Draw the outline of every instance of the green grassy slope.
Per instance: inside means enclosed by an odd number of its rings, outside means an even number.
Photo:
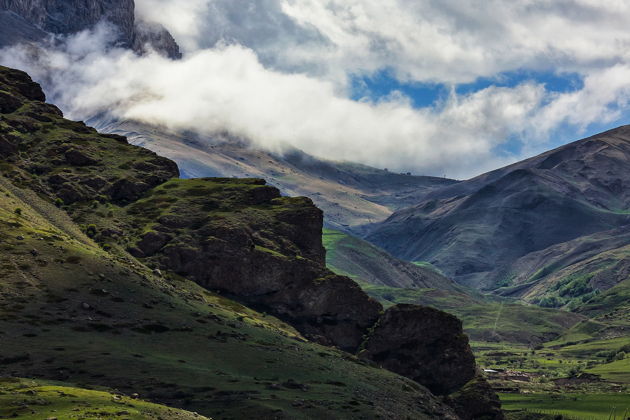
[[[198,414],[171,408],[123,395],[118,392],[103,390],[88,390],[57,382],[29,380],[14,378],[0,378],[0,418],[18,418],[26,420],[36,420],[52,418],[62,419],[81,418],[100,418],[138,420],[155,420],[162,419],[185,420],[203,420],[208,418]]]
[[[297,418],[304,417],[357,418],[372,413],[420,416],[439,404],[422,388],[410,381],[383,370],[373,368],[345,353],[306,342],[290,327],[271,317],[255,312],[180,278],[159,276],[130,258],[108,254],[84,236],[75,239],[48,222],[46,218],[65,219],[59,210],[42,217],[34,208],[46,206],[34,196],[32,205],[18,199],[5,188],[0,197],[0,235],[3,239],[0,257],[0,337],[2,341],[0,373],[70,381],[81,384],[110,386],[128,393],[137,392],[143,397],[222,418],[242,418],[256,413]],[[14,213],[15,208],[23,209],[19,216]]]
[[[257,312],[171,273],[158,271],[125,253],[125,232],[103,232],[108,222],[125,213],[129,199],[144,195],[159,199],[160,194],[152,194],[152,183],[159,184],[172,172],[162,169],[164,162],[151,153],[124,144],[121,139],[100,136],[79,123],[65,121],[49,107],[42,115],[29,104],[4,114],[0,129],[0,140],[7,138],[21,146],[0,163],[0,375],[63,381],[81,387],[103,386],[145,399],[223,419],[258,418],[445,418],[450,412],[422,386],[335,349],[308,342],[293,328],[269,315]],[[103,158],[97,165],[80,165],[76,153],[63,154],[76,149],[85,157]],[[103,221],[99,227],[74,223],[91,217]],[[54,193],[66,189],[66,203],[56,202]],[[268,250],[283,249],[283,244],[270,243]],[[52,181],[63,178],[62,186],[54,189]],[[229,187],[248,189],[246,181]]]

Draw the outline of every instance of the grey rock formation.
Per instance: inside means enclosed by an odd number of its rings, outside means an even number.
[[[45,38],[47,33],[27,21],[16,13],[6,10],[0,10],[0,48],[12,45],[16,43],[25,41],[30,42],[36,42]]]
[[[165,28],[159,25],[139,23],[135,19],[135,4],[133,0],[0,0],[0,10],[5,11],[2,23],[8,23],[0,32],[0,45],[7,45],[21,41],[34,41],[42,38],[44,33],[61,34],[70,34],[94,27],[98,22],[105,21],[111,23],[117,28],[119,44],[124,47],[131,48],[138,52],[145,52],[147,43],[154,49],[172,58],[177,58],[181,56],[179,49],[175,41]],[[12,12],[23,19],[22,21],[11,15],[5,12]]]
[[[436,395],[446,395],[456,391],[475,377],[476,369],[475,359],[468,342],[468,337],[463,333],[461,321],[454,316],[432,308],[414,305],[400,304],[387,310],[374,327],[364,345],[361,357],[372,360],[387,369],[412,379],[428,388]]]

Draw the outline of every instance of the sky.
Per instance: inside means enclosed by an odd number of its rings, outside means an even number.
[[[86,119],[94,115],[136,119],[172,129],[195,131],[212,139],[213,134],[226,132],[249,140],[257,147],[280,152],[290,145],[323,158],[353,161],[396,171],[465,179],[629,121],[630,113],[630,2],[623,0],[503,0],[238,0],[136,0],[137,18],[162,24],[172,33],[185,54],[181,60],[173,61],[152,53],[141,57],[111,46],[112,28],[106,25],[68,38],[55,49],[36,54],[22,47],[0,52],[0,61],[29,71],[44,84],[49,95],[71,118]]]

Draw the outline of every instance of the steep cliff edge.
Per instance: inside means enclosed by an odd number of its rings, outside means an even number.
[[[13,185],[35,192],[50,204],[61,207],[89,238],[101,246],[99,253],[132,265],[152,269],[151,280],[172,287],[192,281],[212,291],[284,320],[315,342],[338,347],[351,353],[357,351],[366,337],[368,352],[379,345],[374,357],[365,356],[386,367],[395,365],[393,359],[400,342],[411,343],[412,351],[430,358],[414,359],[412,364],[399,364],[396,372],[446,394],[459,389],[475,370],[475,363],[460,325],[442,312],[431,310],[435,316],[423,316],[425,309],[411,306],[405,310],[390,310],[381,316],[382,307],[348,278],[336,275],[325,268],[325,253],[322,244],[322,214],[309,199],[281,197],[277,189],[265,185],[264,181],[249,179],[177,179],[178,169],[172,162],[144,149],[128,145],[124,137],[99,134],[82,123],[65,120],[56,107],[43,103],[44,93],[24,73],[0,67],[0,144],[3,151],[0,167],[5,178]],[[150,322],[155,315],[144,316],[142,323],[152,332],[171,331],[173,326]],[[430,380],[417,373],[417,363],[429,364],[440,374]],[[385,339],[378,331],[385,326],[393,327],[393,314],[398,341]],[[106,329],[122,308],[103,312],[111,321],[91,323]],[[93,288],[94,296],[111,297],[111,286]],[[145,299],[141,307],[153,308],[160,299]],[[242,337],[237,326],[225,339]],[[425,341],[421,336],[430,332],[434,339]],[[253,346],[275,346],[264,340]],[[208,319],[194,315],[202,326]],[[428,406],[439,407],[432,398]],[[459,376],[454,384],[453,371]],[[116,292],[123,293],[122,283]]]
[[[181,56],[178,45],[169,33],[161,25],[138,22],[135,17],[135,4],[133,0],[114,0],[105,2],[101,0],[0,0],[0,10],[13,12],[38,29],[47,33],[67,35],[93,28],[97,23],[103,21],[108,22],[114,26],[118,32],[118,41],[122,46],[133,49],[138,52],[143,52],[147,45],[172,58],[177,58]],[[8,44],[7,40],[3,40],[0,44]]]

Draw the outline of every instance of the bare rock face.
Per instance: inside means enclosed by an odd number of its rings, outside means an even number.
[[[379,320],[366,342],[361,356],[377,363],[389,370],[412,379],[428,388],[436,395],[447,395],[459,389],[473,378],[476,372],[475,358],[470,348],[467,337],[463,332],[461,321],[454,316],[433,308],[402,304],[389,308]]]
[[[172,58],[177,58],[181,57],[178,45],[168,31],[160,25],[135,22],[135,0],[0,0],[0,11],[12,12],[37,29],[45,33],[60,34],[72,34],[83,30],[92,28],[101,21],[106,21],[114,25],[118,32],[118,41],[122,47],[131,48],[140,53],[145,52],[148,44],[153,49]],[[12,42],[18,42],[22,40],[32,41],[36,33],[32,30],[27,31],[22,28],[24,23],[7,19],[2,21],[16,26],[24,36],[15,38],[14,31],[8,30],[5,39],[0,39],[0,45],[7,45]],[[7,39],[11,34],[11,40]]]
[[[0,0],[0,9],[9,10],[17,14],[44,31],[57,34],[70,34],[92,27],[102,20],[113,22],[120,31],[120,40],[130,47],[134,34],[134,13],[135,5],[133,0],[111,0],[107,2],[100,0]]]

